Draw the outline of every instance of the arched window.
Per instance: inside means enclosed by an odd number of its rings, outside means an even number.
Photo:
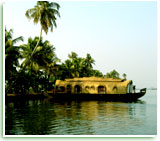
[[[74,87],[74,92],[77,93],[81,93],[81,86],[77,85]]]
[[[104,86],[98,86],[98,93],[103,94],[107,93],[106,92],[106,87]]]
[[[115,91],[116,93],[118,89],[115,85],[113,88],[114,93]]]
[[[95,87],[93,86],[91,86],[91,90],[95,90]]]
[[[89,86],[87,86],[86,85],[85,90],[89,90]]]

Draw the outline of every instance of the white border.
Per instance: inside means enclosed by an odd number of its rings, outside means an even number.
[[[6,135],[3,137],[156,137],[156,135]]]
[[[160,48],[159,50],[160,44],[160,0],[157,0],[157,140],[160,140],[160,121],[159,123],[160,117],[160,110],[158,113],[158,111],[160,108],[160,95],[159,97],[160,89],[160,72],[159,74],[160,70]]]
[[[155,140],[159,140],[160,137],[159,136],[160,132],[159,134],[160,129],[158,119],[160,119],[160,117],[157,110],[157,127],[158,125],[157,131],[157,135],[5,135],[5,15],[4,17],[5,9],[5,3],[3,6],[3,74],[2,72],[3,76],[3,137],[8,137],[6,138],[15,137],[112,137],[116,138],[121,137],[148,137],[153,138],[153,136]],[[157,94],[157,109],[159,109],[158,106],[160,102],[159,96],[158,95],[160,92],[158,85],[160,81],[159,78],[158,72],[160,71],[160,64],[159,66],[160,60],[159,62],[160,58],[159,53],[160,49],[158,48],[160,45],[160,37],[160,29],[158,24],[160,24],[160,17],[159,19],[160,13],[159,15],[160,9],[160,0],[55,0],[56,2],[61,1],[95,1],[120,1],[118,2],[127,1],[133,1],[131,2],[138,1],[146,1],[144,2],[151,1],[156,1],[157,3],[157,30],[158,34],[157,38],[157,55],[158,55],[157,60]],[[12,1],[18,2],[23,2],[20,0],[15,0]],[[3,0],[4,1],[11,1],[13,0]],[[27,0],[30,1],[38,1],[36,0]]]
[[[5,5],[3,1],[3,72],[2,71],[3,77],[2,75],[3,79],[3,132],[2,130],[3,134],[3,138],[5,134],[5,18],[4,14],[5,10],[4,9],[5,9]]]

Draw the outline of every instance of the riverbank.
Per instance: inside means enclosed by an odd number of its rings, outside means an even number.
[[[26,100],[41,99],[50,98],[51,96],[49,95],[52,95],[52,92],[48,91],[50,92],[37,93],[25,94],[6,94],[5,97],[5,101],[20,100]]]

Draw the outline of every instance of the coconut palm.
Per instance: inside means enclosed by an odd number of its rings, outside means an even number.
[[[27,68],[29,68],[31,70],[37,71],[41,69],[46,70],[50,64],[56,63],[59,59],[57,58],[55,52],[54,54],[55,48],[53,46],[53,44],[52,46],[48,40],[47,42],[47,40],[43,42],[43,41],[42,37],[39,42],[39,44],[35,53],[30,61],[27,66]],[[22,67],[25,65],[28,59],[31,55],[35,47],[36,42],[37,44],[38,37],[33,38],[35,39],[30,38],[28,39],[28,43],[26,44],[21,45],[21,54],[23,58]]]
[[[56,16],[60,17],[59,8],[60,8],[59,4],[58,4],[54,2],[42,1],[38,1],[34,8],[28,9],[25,14],[26,16],[29,20],[32,19],[35,24],[40,23],[41,27],[39,39],[37,42],[35,47],[30,57],[26,62],[24,66],[24,70],[33,56],[37,48],[39,43],[42,36],[42,31],[43,31],[47,34],[49,29],[51,29],[51,31],[53,31],[53,27],[57,27],[56,20],[57,19]]]
[[[103,77],[103,73],[98,70],[92,70],[92,74],[91,72],[92,76],[100,77]]]
[[[85,59],[80,57],[76,58],[72,61],[72,63],[71,70],[73,78],[74,77],[80,77],[84,74],[82,72],[84,67],[85,67],[84,63]]]
[[[59,78],[63,80],[66,78],[72,78],[72,64],[71,60],[67,59],[68,60],[64,60],[66,61],[60,65],[59,70],[59,75],[60,77]]]
[[[20,54],[19,53],[19,47],[14,45],[16,44],[16,43],[20,41],[23,41],[23,37],[21,36],[14,39],[13,38],[13,31],[11,28],[8,32],[6,28],[5,27],[5,59],[6,65],[5,63],[6,70],[12,70],[13,68],[15,69],[19,64],[18,59]]]
[[[127,75],[124,73],[122,75],[124,80],[125,79],[126,80]]]
[[[39,85],[43,85],[43,88],[47,89],[49,85],[50,76],[57,75],[53,72],[55,71],[56,73],[56,64],[59,60],[56,55],[54,46],[50,44],[50,42],[46,40],[46,41],[43,42],[42,37],[39,42],[39,44],[35,53],[30,61],[26,67],[27,68],[25,71],[25,72],[30,74],[30,78],[32,79],[31,86],[32,87],[34,91],[38,91],[38,89]],[[38,37],[33,38],[35,39],[30,38],[28,39],[28,43],[20,46],[21,50],[21,53],[20,51],[23,60],[21,65],[23,67],[35,48],[35,44],[37,43]]]
[[[85,60],[85,65],[86,67],[91,69],[92,68],[94,67],[91,65],[95,64],[95,60],[91,57],[91,55],[87,53]]]
[[[17,69],[19,66],[19,62],[18,60],[20,56],[19,49],[19,47],[15,44],[21,41],[23,41],[23,37],[22,36],[16,37],[18,38],[13,39],[13,30],[11,29],[8,31],[5,27],[5,72],[6,91],[7,91],[12,87],[9,85],[13,83],[15,78],[17,75]]]
[[[115,69],[113,70],[109,73],[106,73],[106,77],[109,78],[111,78],[120,79],[119,74]]]
[[[93,72],[93,64],[95,64],[95,60],[91,57],[91,55],[87,53],[86,58],[84,58],[84,62],[83,75],[87,77],[92,76],[93,75],[92,70]]]
[[[77,53],[73,52],[70,53],[72,54],[68,54],[68,56],[69,60],[73,61],[75,58],[76,60],[78,56]]]
[[[105,77],[108,78],[112,78],[111,74],[110,73],[106,73]]]
[[[120,76],[119,78],[119,73],[115,70],[111,71],[110,73],[113,79],[114,78],[118,78],[119,80]]]

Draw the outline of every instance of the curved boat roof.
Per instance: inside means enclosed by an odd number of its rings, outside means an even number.
[[[84,81],[91,81],[94,82],[92,81],[101,82],[121,82],[125,81],[125,79],[121,79],[109,78],[95,77],[83,77],[81,78],[75,78],[69,79],[65,79],[65,81],[70,82]]]

